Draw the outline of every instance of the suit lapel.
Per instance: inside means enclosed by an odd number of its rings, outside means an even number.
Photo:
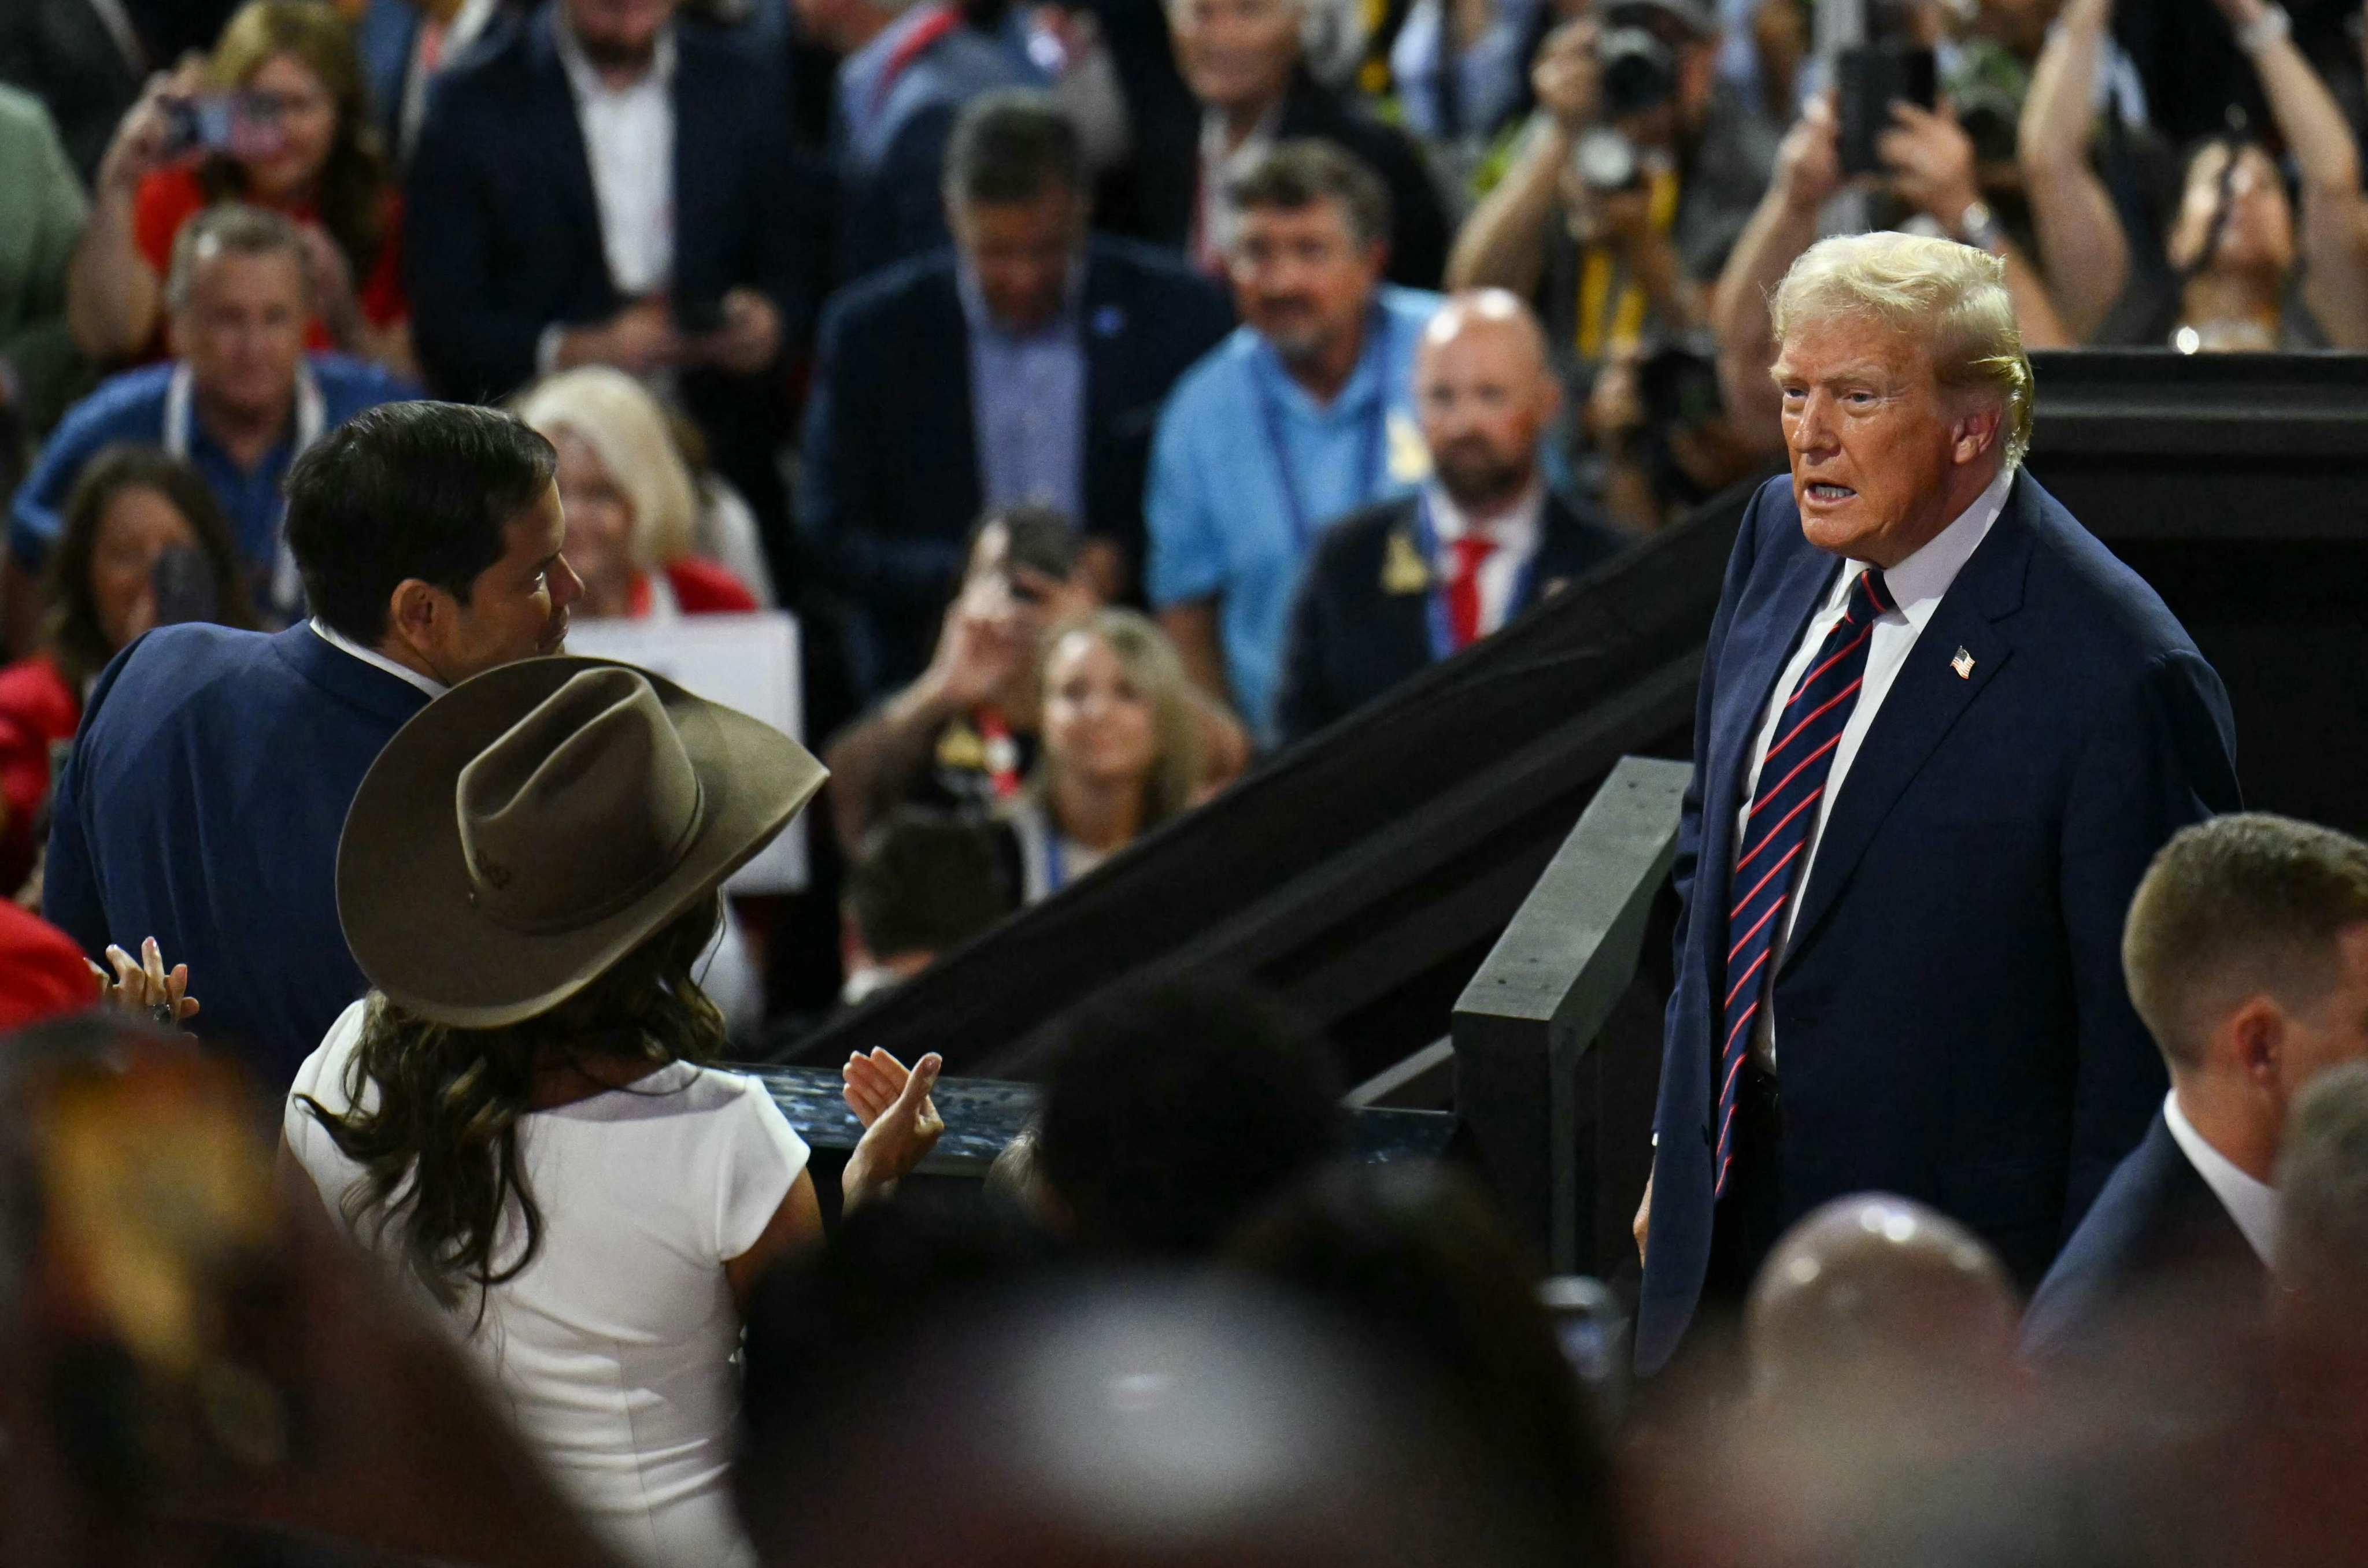
[[[1803,540],[1787,494],[1783,500],[1788,516],[1783,530],[1790,553],[1769,594],[1755,608],[1749,626],[1731,627],[1726,646],[1748,651],[1732,680],[1721,680],[1720,710],[1714,714],[1710,778],[1717,787],[1705,804],[1704,848],[1716,850],[1717,911],[1725,911],[1724,891],[1736,848],[1733,841],[1734,818],[1743,803],[1749,748],[1765,717],[1775,686],[1842,563]]]
[[[934,405],[945,422],[936,449],[950,473],[961,476],[968,500],[961,515],[973,517],[983,508],[985,491],[977,438],[970,332],[954,263],[930,273],[925,308],[926,319],[916,322],[910,343],[916,346],[950,342],[960,345],[960,354],[941,399],[914,401],[914,411]],[[924,363],[926,358],[916,354],[912,363]]]
[[[2012,653],[2012,643],[1993,621],[2020,606],[2021,585],[2033,543],[2025,514],[2030,504],[2028,481],[2019,479],[1999,518],[1944,595],[1902,665],[1844,778],[1816,842],[1807,886],[1802,891],[1782,969],[1788,969],[1813,942],[1820,920],[1829,911],[1872,840],[1904,792],[1966,709],[1977,699]]]
[[[527,123],[549,126],[551,138],[546,150],[558,195],[582,236],[587,236],[592,255],[600,258],[600,275],[609,276],[599,210],[575,99],[553,33],[552,8],[547,8],[532,19],[529,47],[534,91],[541,100],[538,111],[526,117]]]

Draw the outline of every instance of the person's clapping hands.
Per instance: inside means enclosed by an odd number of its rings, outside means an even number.
[[[1876,151],[1892,176],[1892,187],[1900,199],[1932,219],[1946,233],[1956,234],[1965,210],[1980,199],[1973,142],[1957,122],[1946,101],[1932,111],[1902,101],[1891,104],[1894,127],[1880,137]]]
[[[99,1002],[122,1012],[147,1018],[165,1028],[175,1027],[199,1012],[200,1003],[187,994],[188,972],[186,963],[165,969],[158,944],[153,937],[143,939],[139,959],[112,944],[105,951],[115,971],[111,978],[107,970],[85,960],[86,966],[96,980]]]
[[[850,1210],[874,1199],[892,1193],[895,1183],[917,1165],[936,1145],[945,1127],[929,1096],[942,1068],[942,1057],[931,1051],[908,1070],[890,1052],[877,1048],[869,1053],[851,1056],[842,1072],[845,1101],[866,1129],[842,1176],[844,1207]]]

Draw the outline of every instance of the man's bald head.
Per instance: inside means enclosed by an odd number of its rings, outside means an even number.
[[[1538,439],[1559,408],[1560,390],[1549,364],[1545,337],[1530,308],[1510,292],[1491,289],[1456,294],[1433,317],[1420,337],[1413,385],[1422,426],[1440,482],[1459,508],[1486,515],[1504,508],[1535,484]]]
[[[2020,1309],[2009,1275],[1983,1244],[1963,1226],[1916,1202],[1886,1195],[1864,1194],[1830,1201],[1804,1219],[1781,1241],[1754,1283],[1747,1307],[1746,1324],[1754,1384],[1770,1393],[1916,1383],[1953,1375],[1981,1380],[1998,1373],[2012,1359]]]

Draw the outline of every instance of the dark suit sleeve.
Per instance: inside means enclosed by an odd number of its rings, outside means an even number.
[[[1700,854],[1705,787],[1704,773],[1711,758],[1713,720],[1721,658],[1736,608],[1756,560],[1756,536],[1762,499],[1769,492],[1764,486],[1747,508],[1740,524],[1708,639],[1697,690],[1697,709],[1692,744],[1693,766],[1681,803],[1681,812],[1671,872],[1679,906],[1673,937],[1675,983],[1665,1014],[1665,1048],[1677,1044],[1681,1012],[1691,991],[1702,985],[1690,954],[1689,932],[1693,908],[1692,890]],[[1670,1108],[1661,1104],[1655,1109],[1655,1136],[1668,1131],[1662,1124]],[[1694,1115],[1706,1114],[1707,1107],[1695,1107]]]
[[[1281,744],[1292,745],[1338,717],[1341,705],[1327,678],[1326,653],[1332,642],[1331,596],[1325,589],[1337,569],[1337,552],[1322,544],[1297,588],[1284,646],[1284,656],[1276,702],[1276,725]]]
[[[789,350],[805,342],[814,325],[815,286],[823,275],[817,254],[828,189],[823,175],[791,145],[787,120],[759,100],[746,106],[754,127],[755,153],[746,173],[752,207],[752,285],[769,298],[780,314],[782,348]],[[780,74],[766,72],[760,78],[767,82],[783,81]]]
[[[95,684],[81,718],[76,739],[51,791],[51,823],[43,871],[41,914],[92,956],[101,955],[110,937],[90,850],[84,774],[89,735],[121,672],[142,646],[139,639],[116,656]]]
[[[494,399],[524,383],[533,374],[538,340],[546,322],[500,304],[497,214],[503,198],[491,175],[508,135],[482,114],[470,97],[437,94],[421,129],[405,187],[404,257],[415,340],[430,380],[443,395],[471,399]]]
[[[2178,829],[2241,805],[2234,762],[2234,724],[2223,686],[2210,665],[2191,650],[2162,654],[2096,722],[2077,765],[2066,809],[2061,850],[2061,895],[2073,971],[2078,1022],[2078,1085],[2064,1226],[2069,1235],[2115,1166],[2141,1140],[2165,1093],[2166,1074],[2158,1051],[2128,999],[2120,957],[2123,929],[2132,895],[2153,856]]]
[[[932,608],[940,604],[962,566],[963,549],[960,540],[892,536],[881,528],[890,489],[883,465],[894,460],[896,446],[880,434],[898,424],[894,419],[868,417],[873,400],[864,397],[866,375],[896,375],[902,368],[895,355],[872,341],[882,335],[866,330],[865,314],[836,305],[825,312],[803,432],[800,521],[810,544],[846,590],[860,600]]]

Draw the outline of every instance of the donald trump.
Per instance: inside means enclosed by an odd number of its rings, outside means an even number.
[[[1636,1339],[1643,1369],[1664,1363],[1704,1297],[1736,1301],[1785,1225],[1833,1197],[1877,1188],[1927,1203],[1975,1231],[2028,1286],[2162,1102],[2164,1069],[2125,993],[2118,955],[2123,913],[2152,855],[2180,826],[2238,806],[2232,722],[2222,684],[2165,606],[2021,468],[2032,424],[2033,380],[1996,256],[1950,242],[1885,233],[1827,240],[1802,255],[1770,299],[1790,475],[1763,486],[1744,517],[1708,642],[1675,874],[1682,906],[1655,1131],[1655,1167],[1635,1226],[1646,1270]]]

